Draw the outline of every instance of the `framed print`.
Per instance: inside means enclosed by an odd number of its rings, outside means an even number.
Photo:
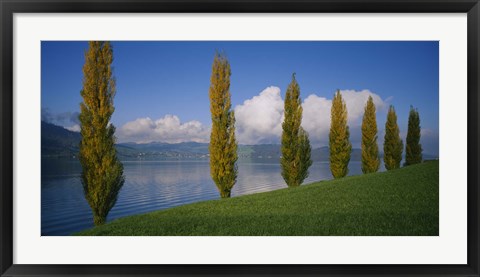
[[[1,276],[78,275],[253,275],[437,275],[478,276],[478,122],[479,36],[479,1],[410,1],[406,2],[324,1],[292,2],[278,1],[160,1],[120,1],[51,1],[2,1],[1,148]]]

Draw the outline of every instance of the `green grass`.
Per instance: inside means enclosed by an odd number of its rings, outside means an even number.
[[[355,176],[269,192],[191,204],[156,212],[122,218],[101,226],[78,233],[77,235],[142,236],[292,236],[322,236],[326,235],[347,236],[401,236],[405,235],[420,236],[437,236],[439,232],[439,161],[433,161],[386,172]]]

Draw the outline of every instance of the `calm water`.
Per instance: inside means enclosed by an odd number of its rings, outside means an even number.
[[[125,184],[120,192],[117,203],[109,213],[108,221],[125,216],[139,214],[205,200],[218,199],[219,195],[215,185],[210,177],[208,161],[124,161]],[[74,160],[53,160],[43,159],[42,164],[41,217],[41,235],[66,235],[94,226],[91,211],[83,195],[83,190],[80,179],[81,168],[79,162]],[[280,164],[242,162],[238,163],[238,175],[237,182],[232,191],[232,197],[248,194],[275,190],[287,187],[280,174]],[[320,163],[316,162],[310,168],[310,176],[304,182],[308,183],[332,178],[329,170],[328,163]],[[350,162],[350,175],[361,174],[361,162]]]

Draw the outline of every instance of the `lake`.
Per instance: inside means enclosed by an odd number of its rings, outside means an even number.
[[[107,221],[126,216],[150,212],[195,202],[220,198],[217,189],[210,176],[209,162],[205,160],[181,161],[123,161],[124,167],[125,183],[120,193],[116,204],[109,213]],[[57,236],[68,235],[81,230],[93,227],[92,213],[88,204],[84,197],[80,178],[81,168],[80,163],[75,160],[49,159],[42,159],[41,196],[41,236]],[[279,163],[239,161],[237,182],[232,191],[232,197],[248,194],[270,191],[287,187],[280,173],[280,167]],[[332,178],[328,163],[314,162],[309,171],[310,175],[303,183],[308,183]],[[361,174],[361,163],[357,161],[351,161],[349,167],[349,175]]]

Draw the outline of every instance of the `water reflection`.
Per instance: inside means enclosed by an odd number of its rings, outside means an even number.
[[[119,195],[118,200],[108,217],[108,221],[124,216],[148,212],[205,200],[218,199],[219,195],[214,183],[211,179],[208,161],[124,161],[125,184]],[[41,218],[42,226],[41,235],[67,235],[93,226],[92,215],[88,204],[83,195],[83,190],[80,179],[81,168],[79,162],[74,160],[52,160],[44,159],[42,163]],[[237,182],[232,192],[232,197],[247,194],[269,191],[287,187],[280,174],[280,165],[276,163],[264,163],[241,161],[238,164],[238,174]],[[310,169],[310,174],[305,183],[332,178],[327,163],[315,162]],[[360,162],[350,162],[350,175],[361,174]]]

